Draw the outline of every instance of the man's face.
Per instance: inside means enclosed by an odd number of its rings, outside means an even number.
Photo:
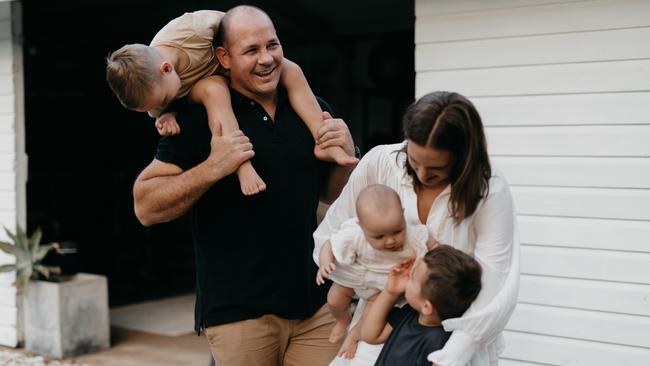
[[[283,51],[273,25],[269,19],[261,14],[250,13],[238,15],[232,22],[227,37],[225,48],[227,52],[224,57],[220,59],[225,67],[230,70],[231,86],[249,97],[259,97],[266,98],[274,96],[280,79],[281,64],[283,59]]]

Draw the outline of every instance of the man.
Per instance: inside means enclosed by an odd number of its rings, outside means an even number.
[[[318,287],[314,280],[317,268],[312,259],[313,241],[312,234],[316,227],[316,210],[319,198],[328,203],[336,198],[345,184],[351,170],[317,160],[313,154],[313,139],[309,131],[290,106],[287,96],[278,86],[283,53],[272,22],[264,12],[254,7],[242,6],[230,10],[222,19],[220,46],[215,50],[220,62],[230,73],[232,106],[242,131],[221,135],[218,127],[210,135],[203,106],[188,106],[178,110],[177,119],[183,131],[180,135],[161,139],[156,157],[137,179],[134,186],[135,213],[144,226],[172,220],[191,210],[197,270],[196,330],[204,330],[218,366],[259,365],[327,365],[334,357],[340,345],[329,343],[328,337],[335,320],[325,307],[327,286]],[[353,157],[353,142],[345,123],[324,112],[323,126],[319,132],[321,145],[339,146]],[[233,173],[240,164],[254,156],[253,164],[269,185],[267,190],[255,196],[243,196]],[[322,101],[321,106],[325,111],[329,107]],[[248,138],[255,142],[255,153]]]

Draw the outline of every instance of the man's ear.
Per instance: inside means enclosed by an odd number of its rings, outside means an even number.
[[[163,61],[160,65],[159,69],[163,74],[168,73],[172,73],[170,72],[174,71],[174,67],[171,63],[167,61]]]
[[[230,69],[229,54],[227,50],[223,47],[220,46],[215,49],[215,54],[216,56],[218,61],[224,69]]]

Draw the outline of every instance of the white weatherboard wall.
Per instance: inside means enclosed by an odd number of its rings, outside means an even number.
[[[24,128],[22,50],[20,43],[20,2],[0,1],[0,225],[13,230],[18,222],[25,228],[26,217],[25,190],[27,163],[24,146]],[[0,345],[15,347],[18,343],[20,336],[19,308],[15,288],[11,285],[16,277],[13,273],[2,273],[0,277]],[[0,251],[0,264],[12,263],[14,258]],[[0,230],[0,240],[7,240],[4,230]]]
[[[650,365],[650,0],[416,0],[416,97],[437,90],[457,91],[473,100],[484,120],[493,164],[505,174],[512,188],[519,219],[522,247],[521,285],[518,305],[505,331],[507,345],[499,364],[508,366],[521,365]]]

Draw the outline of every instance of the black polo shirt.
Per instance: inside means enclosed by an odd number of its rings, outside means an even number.
[[[314,141],[307,127],[290,106],[286,92],[280,91],[275,120],[271,119],[260,105],[231,89],[232,105],[241,130],[250,138],[256,154],[250,162],[267,185],[266,191],[250,196],[243,196],[236,174],[230,175],[214,184],[199,200],[191,210],[197,277],[195,320],[196,329],[273,314],[288,319],[304,319],[310,317],[325,303],[327,287],[316,285],[315,278],[317,267],[312,258],[314,244],[312,235],[316,227],[316,211],[320,193],[332,164],[317,160],[313,153]],[[205,109],[200,105],[188,105],[180,108],[176,117],[181,129],[180,135],[162,138],[159,143],[156,159],[176,165],[186,171],[206,159],[210,151],[210,134]],[[329,105],[319,99],[322,109],[330,111]]]

